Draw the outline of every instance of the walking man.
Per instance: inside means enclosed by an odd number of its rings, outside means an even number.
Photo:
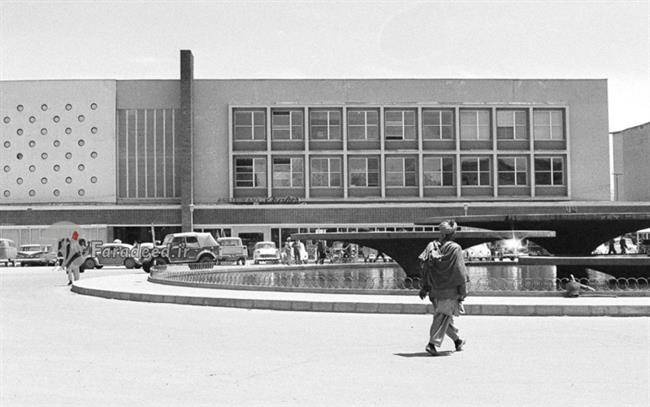
[[[453,240],[457,226],[454,221],[445,221],[438,226],[441,236],[439,240],[430,242],[419,257],[422,263],[422,288],[419,295],[422,300],[428,294],[434,309],[433,321],[430,330],[430,338],[425,350],[433,356],[439,355],[437,348],[441,345],[446,334],[454,341],[456,351],[461,351],[465,341],[458,336],[458,330],[453,323],[453,317],[464,313],[462,302],[467,295],[466,283],[468,279],[463,257],[462,248]]]

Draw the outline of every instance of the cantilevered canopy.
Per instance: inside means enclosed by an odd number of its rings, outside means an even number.
[[[348,232],[346,233],[301,233],[291,234],[292,238],[302,240],[317,240],[340,241],[357,244],[375,249],[392,257],[404,270],[408,276],[419,276],[418,256],[424,249],[429,242],[440,237],[440,232]],[[455,233],[455,241],[465,248],[487,242],[505,239],[540,239],[555,238],[555,232],[546,230],[474,230],[470,231],[460,230]]]

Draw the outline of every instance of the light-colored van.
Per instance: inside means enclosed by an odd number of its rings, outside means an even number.
[[[0,239],[0,263],[4,263],[5,267],[6,266],[10,265],[15,266],[15,260],[17,256],[17,248],[16,244],[13,240],[7,239]]]

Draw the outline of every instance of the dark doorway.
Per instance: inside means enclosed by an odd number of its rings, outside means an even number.
[[[241,238],[243,245],[247,246],[248,252],[248,257],[252,259],[255,243],[259,242],[264,240],[264,233],[239,233],[239,237]]]

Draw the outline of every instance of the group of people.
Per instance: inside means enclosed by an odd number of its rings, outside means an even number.
[[[292,240],[290,236],[285,242],[284,246],[281,253],[282,263],[287,265],[294,264],[307,264],[308,258],[308,254],[306,249],[304,243],[299,240]]]

